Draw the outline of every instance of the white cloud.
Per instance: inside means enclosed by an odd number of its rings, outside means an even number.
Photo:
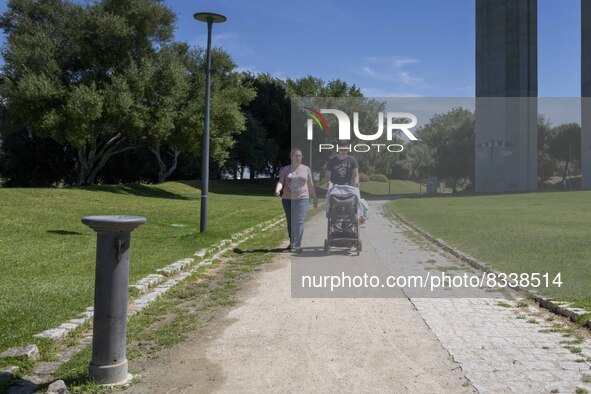
[[[398,68],[402,67],[406,65],[419,63],[419,61],[415,59],[407,58],[393,58],[392,61],[393,66]]]
[[[422,85],[426,82],[425,81],[423,77],[421,77],[413,75],[410,71],[401,71],[396,74],[396,79],[400,81],[402,83],[406,85],[414,86],[418,85]]]
[[[390,55],[392,56],[376,57],[369,57],[364,59],[364,63],[386,64],[396,68],[400,68],[406,65],[419,63],[419,60],[411,57],[396,56]]]
[[[362,66],[362,71],[369,76],[374,78],[379,79],[379,77],[370,67],[366,66]]]
[[[363,94],[370,97],[400,97],[404,98],[413,97],[426,97],[433,88],[427,81],[424,75],[418,71],[416,66],[422,62],[419,59],[408,56],[387,55],[379,57],[367,57],[363,59],[357,69],[358,74],[365,76],[361,89]]]
[[[361,67],[361,71],[363,74],[381,82],[397,83],[400,87],[421,88],[427,88],[428,84],[426,83],[425,78],[409,70],[398,70],[385,68],[378,70],[366,65]]]

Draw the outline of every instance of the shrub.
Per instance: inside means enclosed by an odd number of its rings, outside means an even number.
[[[388,182],[388,178],[385,175],[381,174],[373,174],[370,176],[370,180],[373,181],[384,182]]]
[[[369,182],[370,180],[370,176],[367,174],[363,173],[359,175],[359,181],[362,182]]]

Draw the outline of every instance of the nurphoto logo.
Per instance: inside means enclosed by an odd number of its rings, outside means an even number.
[[[417,125],[417,118],[413,113],[399,112],[387,112],[385,116],[386,120],[384,123],[384,112],[378,112],[378,128],[376,132],[372,134],[368,134],[361,131],[359,127],[359,112],[353,112],[353,132],[355,137],[362,141],[376,141],[383,137],[384,129],[386,130],[386,141],[392,141],[395,131],[400,131],[411,141],[416,141],[419,139],[409,130]],[[336,109],[321,109],[318,111],[311,108],[305,107],[307,112],[310,117],[307,121],[307,139],[311,141],[313,138],[313,130],[315,123],[321,131],[330,132],[330,127],[326,119],[322,114],[330,114],[336,116],[338,123],[338,141],[345,141],[351,140],[351,122],[349,116],[343,111]],[[358,153],[368,152],[375,149],[379,152],[386,151],[393,153],[398,153],[403,151],[403,145],[395,143],[391,144],[381,143],[345,145],[323,143],[319,145],[319,152],[326,150],[333,150],[337,151],[344,148]]]

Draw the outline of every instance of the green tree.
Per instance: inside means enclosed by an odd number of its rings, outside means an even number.
[[[425,181],[425,179],[433,173],[435,165],[434,156],[435,156],[434,149],[424,143],[419,142],[419,143],[408,144],[404,151],[403,157],[397,164],[394,169],[395,172],[399,172],[401,174],[400,178],[407,178],[421,183]]]
[[[349,85],[347,82],[337,79],[326,82],[320,78],[311,76],[307,76],[296,80],[288,79],[286,83],[288,94],[292,97],[363,97],[363,96],[359,88],[354,85]]]
[[[242,109],[256,97],[256,91],[252,86],[252,82],[241,73],[235,72],[236,65],[224,51],[213,51],[212,56],[212,68],[215,67],[215,73],[212,69],[211,110],[211,121],[210,125],[211,131],[210,153],[211,157],[219,168],[223,168],[226,161],[230,159],[231,152],[235,147],[237,139],[241,135],[247,133],[246,126],[246,118]],[[196,84],[203,87],[203,91],[198,92],[202,114],[205,82]],[[202,62],[197,77],[205,79],[204,67],[205,59],[202,55]],[[203,134],[203,121],[199,130],[199,139]]]
[[[356,87],[340,80],[326,82],[321,79],[310,76],[300,79],[283,81],[265,73],[255,75],[245,72],[244,76],[257,92],[256,98],[243,108],[248,120],[246,130],[238,139],[237,146],[233,151],[226,169],[237,177],[248,166],[252,177],[259,173],[269,174],[275,178],[281,167],[289,163],[289,152],[293,145],[305,149],[305,161],[309,160],[306,141],[292,140],[290,120],[291,104],[291,97],[361,97],[360,90]],[[319,159],[315,164],[317,169],[324,164],[323,159]],[[303,123],[305,119],[293,121]]]
[[[298,98],[297,102],[300,108],[294,110],[292,121],[292,125],[303,128],[299,130],[291,130],[291,145],[304,149],[305,161],[308,155],[307,148],[309,143],[306,139],[303,130],[304,125],[309,117],[303,107],[316,108],[337,108],[349,113],[355,111],[360,112],[360,130],[375,130],[377,120],[377,112],[383,109],[383,105],[370,99],[364,99],[359,88],[339,79],[332,80],[327,82],[317,77],[308,76],[294,80],[288,79],[286,83],[288,94],[293,98]],[[375,155],[372,153],[354,154],[358,160],[360,167],[360,172],[374,172],[376,163],[380,160],[386,158],[384,154]],[[322,172],[328,158],[337,153],[333,151],[325,151],[321,153],[313,152],[313,170]],[[336,134],[317,133],[314,137],[314,146],[323,143],[335,144],[337,139]],[[330,116],[326,118],[332,130],[336,130],[336,119]],[[360,142],[353,139],[351,145]],[[290,159],[285,155],[286,161]]]
[[[240,145],[248,144],[248,152],[243,151],[246,147],[242,147],[242,153],[246,154],[241,160],[242,164],[251,168],[251,176],[254,172],[268,174],[274,177],[278,176],[279,171],[289,154],[290,146],[290,100],[287,93],[285,82],[266,73],[256,75],[246,74],[246,79],[250,81],[257,93],[257,97],[244,108],[254,119],[249,123],[246,133],[241,136]]]
[[[205,58],[203,49],[189,49],[186,44],[177,43],[172,46],[161,48],[154,60],[148,64],[142,93],[146,97],[142,109],[147,119],[144,135],[148,138],[151,150],[158,165],[158,180],[163,183],[176,169],[179,155],[184,151],[193,154],[200,154],[204,123],[205,65]],[[236,65],[225,51],[218,49],[212,51],[211,112],[210,120],[211,160],[220,165],[228,159],[230,149],[234,145],[236,135],[245,129],[245,119],[239,108],[251,101],[255,94],[241,74],[235,72]],[[168,166],[162,156],[163,151],[172,158]]]
[[[189,92],[189,82],[186,69],[181,58],[187,51],[186,45],[178,44],[162,46],[154,56],[145,59],[129,78],[134,81],[140,104],[135,108],[145,120],[144,127],[140,134],[148,141],[148,146],[154,157],[158,166],[158,182],[164,182],[176,169],[178,158],[181,152],[179,148],[167,145],[168,141],[173,139],[176,130],[175,123],[179,115],[182,100]],[[163,143],[166,147],[166,152],[172,156],[171,163],[168,167],[161,155]]]
[[[274,158],[278,149],[273,143],[273,141],[268,139],[267,132],[261,122],[248,111],[245,112],[246,122],[246,131],[238,136],[236,144],[232,150],[228,164],[225,168],[233,174],[234,179],[244,179],[244,170],[249,167],[250,177],[253,180],[257,174],[263,173],[268,170],[268,165]]]
[[[0,94],[6,101],[7,115],[23,124],[33,133],[72,146],[77,152],[78,184],[93,183],[97,174],[112,156],[133,148],[133,141],[141,137],[150,119],[142,109],[147,99],[145,92],[146,71],[161,47],[166,47],[172,40],[175,15],[161,0],[140,0],[130,1],[106,0],[81,4],[65,0],[9,0],[7,11],[0,17],[0,25],[8,37],[2,52],[5,62],[3,68],[4,80]]]
[[[571,123],[567,124],[563,124],[553,128],[550,133],[548,144],[548,152],[553,158],[561,162],[564,162],[563,171],[563,183],[565,183],[568,175],[573,173],[574,164],[580,162],[581,154],[581,129],[579,125],[575,123]]]
[[[460,107],[443,114],[436,114],[431,118],[430,122],[417,131],[419,140],[430,147],[434,153],[433,160],[432,175],[448,180],[452,183],[453,191],[457,190],[458,183],[462,178],[467,179],[473,184],[475,151],[474,141],[475,119],[474,113],[466,109]]]

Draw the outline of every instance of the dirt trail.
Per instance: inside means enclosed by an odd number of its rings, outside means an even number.
[[[321,392],[472,393],[475,389],[423,320],[411,302],[401,294],[401,298],[291,298],[291,260],[289,254],[280,254],[269,264],[262,268],[239,294],[239,305],[218,321],[192,335],[187,342],[165,351],[150,360],[132,366],[141,369],[142,381],[125,392],[130,393],[168,393],[249,392],[254,393],[273,392]],[[324,227],[322,214],[311,219],[320,225],[307,225],[305,239],[308,243],[321,244],[324,239]]]

